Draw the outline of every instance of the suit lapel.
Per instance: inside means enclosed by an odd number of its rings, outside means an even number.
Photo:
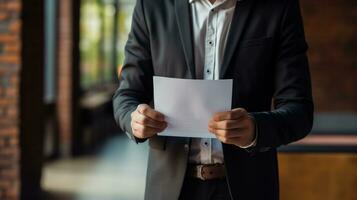
[[[195,79],[196,77],[194,62],[193,46],[192,31],[191,19],[190,15],[189,2],[186,0],[175,0],[175,9],[176,17],[178,24],[179,32],[184,52],[187,65],[191,74],[192,78]]]
[[[229,68],[230,62],[235,52],[235,50],[240,41],[241,37],[244,32],[252,7],[254,0],[240,0],[242,1],[237,1],[237,6],[236,6],[232,20],[230,31],[229,30],[228,36],[227,43],[220,72],[220,79],[224,78],[228,68]]]

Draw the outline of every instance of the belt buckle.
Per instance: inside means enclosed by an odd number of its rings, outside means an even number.
[[[198,168],[197,173],[197,177],[202,180],[207,180],[207,178],[203,175],[203,171],[204,165],[198,165],[197,168]]]

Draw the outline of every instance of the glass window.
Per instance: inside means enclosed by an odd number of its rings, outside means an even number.
[[[94,86],[103,85],[112,82],[115,76],[114,70],[118,66],[114,66],[116,57],[113,53],[114,51],[116,38],[114,34],[115,12],[116,12],[115,8],[114,1],[104,0],[81,0],[80,38],[81,70],[81,87],[84,89],[91,88]]]
[[[118,60],[119,66],[118,70],[120,71],[124,61],[124,50],[125,44],[128,38],[128,35],[130,30],[132,18],[132,14],[135,6],[135,1],[133,0],[119,0],[119,12],[118,16],[119,30],[118,51]]]

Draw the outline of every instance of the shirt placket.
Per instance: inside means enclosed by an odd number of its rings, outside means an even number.
[[[214,75],[216,60],[215,61],[216,55],[217,30],[217,16],[215,8],[211,8],[211,9],[208,16],[206,29],[207,29],[206,33],[205,46],[205,54],[204,75],[204,79],[212,80],[214,79]],[[212,161],[212,139],[202,139],[201,144],[202,151],[203,151],[201,155],[201,160],[205,163],[211,163]]]
[[[215,22],[216,20],[215,11],[213,7],[209,13],[206,29],[207,28],[206,34],[205,53],[204,78],[205,79],[213,80],[214,76],[215,59],[216,41],[216,33]]]

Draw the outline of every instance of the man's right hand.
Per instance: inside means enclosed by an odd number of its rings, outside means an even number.
[[[131,113],[131,123],[132,131],[135,137],[142,139],[145,139],[153,136],[160,132],[164,131],[167,126],[164,115],[156,111],[146,104],[140,104],[135,111]]]

